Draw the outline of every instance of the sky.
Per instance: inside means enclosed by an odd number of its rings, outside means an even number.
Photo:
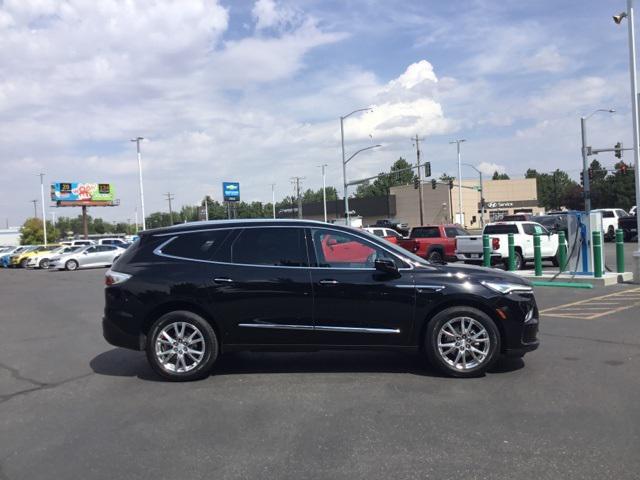
[[[462,160],[490,174],[496,170],[521,178],[528,167],[547,172],[561,167],[577,179],[580,168],[580,117],[600,108],[616,108],[616,114],[599,113],[588,120],[588,143],[595,148],[610,148],[618,141],[631,145],[630,95],[626,20],[618,27],[610,17],[626,8],[624,0],[537,1],[505,0],[426,0],[410,2],[385,0],[0,0],[0,225],[19,225],[34,212],[31,200],[40,198],[40,172],[47,184],[54,181],[113,182],[121,206],[89,211],[108,220],[131,220],[139,206],[136,150],[130,139],[141,135],[146,214],[169,209],[164,194],[172,192],[175,206],[198,204],[205,195],[221,200],[222,181],[239,181],[243,200],[270,202],[272,183],[278,199],[293,193],[291,177],[301,175],[303,188],[321,188],[321,164],[326,164],[327,184],[342,188],[339,117],[359,108],[371,108],[344,121],[346,154],[379,143],[382,147],[361,153],[348,164],[348,180],[369,177],[387,169],[400,156],[415,162],[414,135],[422,138],[422,158],[431,162],[434,176],[457,173],[456,147],[448,142],[463,137]],[[615,164],[613,154],[600,154],[597,159],[607,167]],[[470,167],[463,167],[463,178],[476,175]],[[57,209],[57,215],[76,215],[77,211]]]

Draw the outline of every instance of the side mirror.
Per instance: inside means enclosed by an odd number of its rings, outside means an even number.
[[[328,239],[326,243],[328,245],[326,246],[332,247],[338,244],[337,240],[336,240],[332,238]]]
[[[89,253],[87,251],[83,251],[83,255],[87,255]]]
[[[398,274],[398,269],[396,265],[392,260],[386,259],[376,259],[374,265],[376,270],[384,273],[396,275]]]

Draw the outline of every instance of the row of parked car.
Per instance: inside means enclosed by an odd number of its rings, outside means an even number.
[[[64,241],[56,244],[40,245],[0,246],[0,267],[9,268],[26,268],[74,271],[83,268],[105,266],[111,266],[114,262],[126,249],[131,244],[120,238],[106,238],[95,241],[91,240],[78,240]]]
[[[458,224],[444,224],[419,226],[407,231],[387,221],[365,228],[368,232],[380,237],[434,263],[461,261],[472,264],[481,264],[483,259],[482,233],[491,236],[491,264],[507,263],[508,256],[508,235],[513,233],[515,246],[515,269],[521,269],[534,258],[533,238],[536,233],[540,235],[542,256],[543,260],[551,262],[554,266],[558,266],[558,251],[559,239],[557,234],[561,231],[568,235],[567,212],[552,212],[546,215],[534,216],[525,213],[505,216],[500,222],[494,222],[486,225],[481,234],[472,235]],[[602,213],[604,237],[606,241],[614,241],[615,231],[619,228],[623,230],[625,242],[637,236],[635,210],[630,214],[621,209],[600,209],[595,211]]]

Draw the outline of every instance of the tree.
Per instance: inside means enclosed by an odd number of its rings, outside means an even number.
[[[505,173],[499,173],[498,171],[494,171],[494,173],[492,179],[493,180],[508,180],[511,178]]]
[[[316,191],[311,189],[307,189],[302,196],[303,203],[323,202],[323,191],[321,187]],[[337,200],[337,192],[336,188],[331,186],[327,186],[326,191],[326,195],[327,201]]]
[[[536,169],[534,169],[528,168],[525,174],[525,178],[527,179],[536,178],[538,177],[538,173]]]
[[[44,232],[42,222],[39,218],[28,218],[20,229],[21,237],[20,241],[21,245],[29,245],[44,244]],[[59,238],[59,234],[58,230],[54,228],[50,221],[46,221],[47,229],[47,236],[48,242],[52,243]]]
[[[552,209],[556,210],[563,206],[569,208],[568,202],[575,206],[575,196],[576,188],[581,190],[579,186],[571,179],[567,173],[559,169],[551,173],[539,173],[533,169],[528,169],[524,178],[536,178],[538,203],[546,209]]]
[[[401,157],[391,165],[390,172],[381,172],[378,177],[372,183],[368,182],[359,185],[356,191],[355,198],[361,198],[379,196],[388,196],[391,187],[395,186],[412,184],[416,176],[409,163]]]

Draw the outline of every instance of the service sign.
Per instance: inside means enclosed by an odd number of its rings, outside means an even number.
[[[51,200],[57,202],[61,201],[82,202],[113,202],[115,199],[115,194],[114,185],[107,183],[89,183],[67,182],[57,182],[51,184]]]
[[[240,201],[240,186],[239,182],[223,182],[223,197],[224,201],[231,202],[236,202]]]

